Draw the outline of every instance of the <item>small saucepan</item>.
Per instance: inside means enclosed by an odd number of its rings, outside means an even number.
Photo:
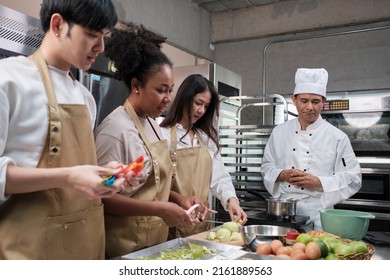
[[[267,214],[278,218],[289,219],[293,218],[296,214],[296,205],[298,200],[296,199],[290,199],[272,198],[268,198],[267,201]]]

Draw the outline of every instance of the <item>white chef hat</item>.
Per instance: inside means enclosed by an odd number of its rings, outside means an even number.
[[[294,95],[302,93],[308,93],[317,94],[326,97],[326,88],[328,79],[328,75],[327,71],[323,68],[311,68],[313,69],[305,68],[298,68],[296,72],[295,79],[295,84]]]

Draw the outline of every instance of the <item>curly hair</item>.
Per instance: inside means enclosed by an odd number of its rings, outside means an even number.
[[[144,26],[129,22],[120,22],[112,29],[109,35],[106,39],[105,55],[113,62],[116,69],[116,77],[123,81],[130,90],[131,86],[131,80],[135,78],[140,81],[141,85],[145,85],[149,77],[161,70],[164,65],[174,66],[166,55],[161,51],[162,43],[165,43],[166,38],[145,28]]]

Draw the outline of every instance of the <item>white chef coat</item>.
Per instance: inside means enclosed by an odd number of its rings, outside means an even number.
[[[208,150],[212,159],[212,173],[210,185],[210,190],[212,195],[221,201],[221,203],[225,210],[227,210],[228,203],[228,199],[232,197],[238,199],[229,173],[224,165],[222,158],[215,144],[203,131],[199,131],[200,137],[203,142],[208,148]],[[177,145],[177,149],[186,148],[196,146],[200,146],[199,141],[196,135],[196,133],[192,145],[189,133],[182,139],[185,134],[187,130],[183,129],[182,124],[176,124],[177,138],[178,142]],[[168,144],[170,147],[170,128],[166,128],[162,127],[161,130],[164,138],[168,139]]]
[[[310,216],[309,222],[314,222],[315,229],[321,229],[319,210],[330,208],[355,194],[361,187],[362,182],[360,166],[353,151],[349,138],[345,133],[327,122],[320,117],[303,132],[297,118],[275,127],[266,145],[262,162],[261,171],[266,189],[274,197],[284,196],[301,199],[297,204],[297,214]],[[290,184],[286,182],[275,182],[280,173],[283,169],[296,169],[303,170],[318,177],[322,185],[322,189],[309,189]]]
[[[36,167],[41,156],[41,153],[45,143],[48,127],[47,96],[40,76],[36,66],[33,61],[23,56],[0,59],[0,122],[1,126],[0,133],[0,204],[8,198],[4,196],[7,165],[12,164],[24,167]],[[91,116],[92,130],[95,119],[96,111],[96,104],[94,99],[90,92],[78,81],[72,79],[69,75],[69,71],[65,71],[49,66],[49,70],[56,95],[58,104],[86,104],[89,109]]]

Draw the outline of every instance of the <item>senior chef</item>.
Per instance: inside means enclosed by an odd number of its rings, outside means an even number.
[[[261,171],[266,189],[274,197],[293,198],[298,199],[297,206],[297,214],[309,216],[308,224],[314,224],[314,230],[322,230],[319,210],[333,208],[335,204],[339,203],[355,194],[361,187],[361,170],[348,137],[346,134],[323,119],[320,114],[326,98],[326,89],[328,78],[328,72],[322,68],[316,69],[300,68],[296,70],[295,81],[295,87],[292,100],[297,109],[298,117],[275,127],[266,146],[262,162]]]

